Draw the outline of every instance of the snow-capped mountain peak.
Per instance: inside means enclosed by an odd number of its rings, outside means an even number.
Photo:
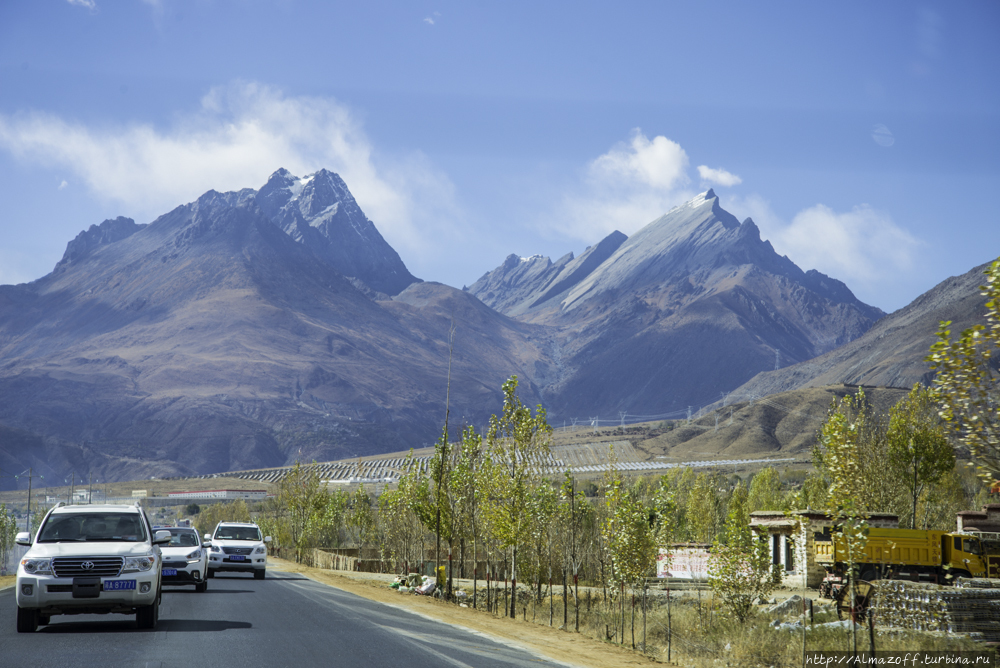
[[[274,172],[256,195],[258,207],[280,228],[293,239],[308,246],[344,274],[361,280],[377,291],[394,295],[417,280],[409,272],[399,257],[363,212],[341,176],[324,168],[300,178],[283,168]]]

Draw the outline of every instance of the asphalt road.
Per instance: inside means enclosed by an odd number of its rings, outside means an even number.
[[[441,623],[308,580],[299,575],[270,571],[263,582],[244,574],[220,575],[210,581],[208,591],[199,595],[191,587],[165,588],[156,630],[137,630],[134,616],[114,615],[57,616],[34,634],[17,634],[15,622],[16,606],[13,587],[0,592],[0,666],[119,667],[187,668],[193,666],[230,667],[322,666],[434,668],[555,666],[559,665],[497,643],[481,635]]]

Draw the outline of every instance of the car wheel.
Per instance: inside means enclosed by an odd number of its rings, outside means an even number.
[[[39,614],[37,609],[25,608],[17,607],[17,619],[16,624],[18,633],[32,633],[37,630],[39,619]]]
[[[51,616],[49,615],[39,615],[39,625],[41,626],[50,624]]]
[[[195,587],[195,591],[198,593],[204,593],[207,589],[207,581],[203,581],[196,584]]]
[[[258,570],[254,571],[254,578],[257,579],[261,579],[259,580],[265,579],[265,569],[260,569],[262,570]]]
[[[136,619],[138,628],[143,629],[151,629],[155,628],[158,618],[159,599],[157,597],[151,605],[140,607],[136,614]]]
[[[211,569],[207,570],[206,578],[214,578],[215,576],[215,571]]]

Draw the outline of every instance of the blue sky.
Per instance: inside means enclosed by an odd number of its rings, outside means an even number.
[[[1000,4],[993,2],[916,3],[584,2],[300,2],[293,0],[34,0],[0,5],[0,284],[31,281],[49,272],[78,231],[120,214],[144,223],[206,191],[261,186],[278,166],[302,175],[324,166],[341,174],[370,218],[417,276],[462,288],[509,255],[578,253],[616,228],[629,234],[709,186],[739,219],[750,215],[779,252],[846,282],[861,299],[891,312],[942,280],[1000,255],[1000,80]]]

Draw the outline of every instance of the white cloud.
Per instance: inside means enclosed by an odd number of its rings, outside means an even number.
[[[62,190],[68,187],[68,183],[66,180],[62,180],[59,186],[58,185],[58,190]]]
[[[700,178],[704,182],[725,187],[730,187],[742,183],[742,179],[738,176],[720,168],[714,169],[703,165],[697,167]]]
[[[836,212],[829,206],[818,204],[798,212],[788,224],[771,209],[769,202],[758,196],[736,199],[722,205],[742,218],[750,216],[760,228],[762,238],[769,240],[779,254],[786,255],[804,270],[815,269],[843,281],[860,293],[866,290],[864,286],[890,282],[915,268],[915,259],[921,243],[905,230],[898,226],[889,214],[866,205],[859,205],[846,212]]]
[[[657,136],[651,142],[639,129],[635,129],[630,143],[617,146],[591,163],[590,168],[590,177],[594,182],[622,186],[642,185],[660,189],[672,189],[678,182],[687,178],[685,172],[688,162],[688,157],[680,145],[662,136]]]
[[[452,183],[420,156],[376,161],[373,148],[349,109],[328,98],[286,97],[278,90],[255,83],[240,82],[211,90],[202,100],[200,109],[181,118],[173,128],[161,129],[149,124],[94,128],[40,112],[0,117],[0,146],[20,157],[72,171],[93,193],[126,206],[126,213],[140,221],[150,219],[213,189],[220,191],[262,186],[273,171],[282,166],[300,176],[324,167],[341,174],[363,209],[397,251],[420,252],[436,234],[450,228],[458,217]]]
[[[435,21],[433,18],[429,17],[426,17],[422,20],[429,25],[435,25]]]
[[[782,231],[777,242],[788,249],[788,255],[804,266],[816,268],[849,282],[853,279],[869,281],[881,278],[896,270],[911,270],[918,241],[895,223],[887,213],[878,211],[866,205],[859,205],[847,212],[838,213],[821,203],[797,213],[789,226]]]
[[[84,7],[91,10],[96,10],[96,4],[95,0],[67,0],[68,3],[72,5]]]
[[[558,231],[571,237],[591,242],[617,229],[628,235],[693,195],[687,188],[690,179],[687,173],[688,156],[680,145],[663,136],[657,136],[650,140],[637,128],[628,142],[619,144],[590,163],[580,184],[564,197],[561,211],[555,215],[553,226]]]

